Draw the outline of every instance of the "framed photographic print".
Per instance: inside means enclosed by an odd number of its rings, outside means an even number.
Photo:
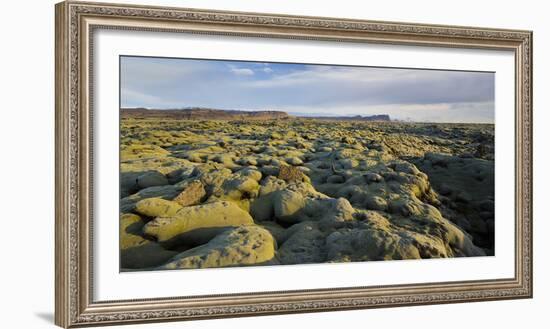
[[[532,104],[532,32],[525,31],[232,12],[65,1],[56,5],[56,324],[63,327],[182,320],[522,298],[532,297]]]

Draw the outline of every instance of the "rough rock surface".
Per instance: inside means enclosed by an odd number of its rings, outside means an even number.
[[[122,214],[120,218],[120,264],[122,269],[135,269],[152,268],[165,263],[178,253],[166,250],[153,241],[145,239],[141,234],[141,230],[145,222],[141,217],[134,214]]]
[[[224,231],[207,243],[192,249],[186,251],[176,256],[160,268],[164,269],[193,268],[203,268],[222,267],[264,264],[273,259],[275,255],[276,243],[269,231],[258,226],[243,226]]]
[[[182,268],[390,260],[494,255],[494,125],[428,124],[287,118],[283,119],[246,121],[191,120],[173,117],[166,121],[156,117],[141,118],[128,115],[122,119],[121,140],[120,210],[121,214],[121,266],[124,270]]]
[[[164,242],[170,244],[196,244],[207,241],[226,228],[235,226],[252,224],[254,223],[252,217],[232,202],[224,201],[219,201],[196,206],[184,207],[180,209],[170,217],[158,217],[146,224],[143,229],[144,233],[155,238],[160,242]]]
[[[206,196],[206,192],[203,185],[200,181],[191,181],[183,190],[173,201],[174,201],[182,206],[189,206],[199,204],[204,197]]]
[[[147,187],[167,185],[169,184],[168,179],[161,173],[157,171],[151,171],[140,175],[137,178],[137,184],[140,189],[147,188]]]
[[[149,198],[140,200],[136,204],[135,211],[140,214],[150,217],[167,217],[174,216],[182,207],[178,203],[171,201],[166,200],[159,198]]]

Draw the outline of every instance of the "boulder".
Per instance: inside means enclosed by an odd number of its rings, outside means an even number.
[[[301,182],[306,180],[306,177],[300,169],[296,167],[284,165],[281,165],[279,169],[278,178],[287,182]]]
[[[323,215],[322,220],[331,222],[334,221],[338,222],[349,221],[354,219],[355,210],[347,199],[343,198],[339,198],[335,199],[329,198],[331,199],[324,199],[321,201],[324,205],[324,210],[322,214]]]
[[[120,215],[120,221],[119,225],[120,235],[120,249],[123,250],[128,248],[139,244],[144,240],[139,234],[141,233],[143,226],[147,223],[138,215],[129,213],[125,213]]]
[[[160,268],[161,269],[206,268],[231,267],[237,266],[256,265],[265,264],[273,259],[275,255],[276,242],[268,230],[255,225],[253,226],[243,226],[227,230],[214,238],[208,243],[186,251],[178,255]]]
[[[135,210],[135,206],[137,202],[143,199],[156,197],[161,198],[168,200],[171,200],[179,194],[182,189],[172,185],[166,185],[164,186],[156,186],[143,189],[136,193],[126,197],[120,200],[120,212],[131,212]]]
[[[284,180],[276,178],[277,177],[271,176],[267,176],[262,182],[260,187],[259,194],[261,196],[265,196],[270,194],[276,191],[285,189],[287,185],[287,184]]]
[[[386,200],[381,197],[374,195],[370,195],[366,197],[365,203],[365,207],[368,209],[373,210],[384,211],[387,209],[388,205],[386,201]]]
[[[250,208],[250,213],[255,221],[266,221],[273,220],[274,215],[273,202],[273,197],[271,194],[266,196],[261,196],[251,201]]]
[[[364,177],[368,183],[377,183],[383,181],[383,177],[380,174],[376,173],[369,172],[364,175]]]
[[[186,185],[183,190],[179,195],[175,197],[173,201],[179,204],[183,207],[195,205],[200,203],[202,199],[206,196],[206,191],[203,185],[200,181],[196,180]]]
[[[299,166],[303,164],[303,162],[300,158],[296,157],[291,157],[284,160],[291,165],[295,166]]]
[[[332,175],[328,177],[327,178],[327,183],[336,184],[340,184],[345,182],[345,178],[343,176],[337,175]]]
[[[222,186],[224,191],[225,196],[231,199],[239,200],[245,198],[247,199],[256,197],[258,193],[260,187],[257,181],[254,179],[246,177],[240,177],[231,179],[224,182]]]
[[[181,244],[186,245],[194,245],[207,242],[224,229],[237,226],[253,224],[253,218],[246,212],[233,203],[228,201],[219,201],[211,203],[195,206],[186,207],[182,208],[170,217],[158,217],[144,226],[144,233],[148,235],[156,238],[159,242],[164,243],[168,246]]]
[[[252,179],[258,182],[262,179],[262,173],[258,170],[251,167],[247,167],[243,169],[238,171],[237,174],[240,176]]]
[[[121,269],[126,270],[145,269],[158,266],[166,262],[178,253],[163,249],[160,245],[152,241],[146,239],[139,235],[145,222],[140,216],[133,214],[121,214],[120,221],[120,231],[119,235],[120,239],[120,263]]]
[[[356,143],[356,140],[352,137],[346,136],[341,138],[341,142],[347,144],[352,144]]]
[[[188,167],[175,169],[167,173],[166,176],[170,184],[175,184],[183,180],[187,179],[191,176],[194,169],[194,167],[190,166]]]
[[[305,206],[305,200],[302,194],[288,190],[283,190],[276,193],[273,198],[273,204],[274,214],[276,218],[280,221],[289,223],[293,223],[298,221],[300,217],[300,212]]]
[[[169,182],[165,175],[157,171],[151,171],[143,174],[137,177],[137,185],[138,185],[140,189],[148,188],[148,187],[168,185],[170,183]]]
[[[395,163],[392,165],[393,169],[397,172],[401,172],[413,175],[418,175],[420,172],[416,166],[415,165],[408,162],[397,162],[399,163]]]
[[[268,230],[276,241],[278,245],[280,245],[284,242],[287,237],[287,229],[286,229],[275,222],[273,221],[264,221],[266,222],[262,222],[258,223],[258,225],[267,230]]]
[[[149,198],[138,201],[136,204],[135,211],[143,215],[150,217],[167,217],[174,216],[182,207],[181,205],[173,201],[170,201],[159,198]]]
[[[420,259],[420,254],[415,245],[409,242],[405,243],[399,236],[388,231],[380,229],[353,229],[347,230],[335,231],[326,238],[327,260],[335,262],[366,261],[400,259]]]
[[[340,159],[339,162],[343,169],[351,169],[356,167],[360,164],[359,163],[357,160],[353,159]]]
[[[143,173],[139,172],[123,172],[121,173],[120,174],[120,197],[123,198],[128,196],[136,192],[139,188],[137,182],[137,178]]]
[[[120,258],[120,264],[121,270],[135,270],[152,269],[165,263],[178,254],[178,252],[164,249],[161,245],[152,241],[148,240],[142,238],[139,243],[137,243],[133,246],[125,249],[121,249]]]
[[[274,140],[279,140],[283,138],[283,137],[280,133],[276,132],[272,132],[269,137]]]
[[[226,168],[231,168],[235,167],[235,163],[233,162],[234,158],[232,155],[228,154],[221,154],[213,157],[213,161],[223,164]]]
[[[287,230],[287,237],[277,251],[279,261],[283,264],[296,264],[317,263],[325,261],[326,257],[325,244],[325,236],[319,229],[317,224],[313,222],[303,222],[292,226],[292,227]]]
[[[260,170],[263,176],[267,177],[272,176],[277,176],[279,172],[279,168],[275,166],[271,165],[264,165],[266,166],[262,166]]]

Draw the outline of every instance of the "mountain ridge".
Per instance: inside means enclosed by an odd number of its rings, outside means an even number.
[[[176,119],[197,120],[241,120],[245,119],[254,120],[283,120],[297,117],[307,119],[346,121],[391,121],[389,115],[385,114],[366,116],[357,115],[355,116],[307,116],[291,115],[284,111],[271,110],[253,111],[230,110],[207,108],[193,107],[192,108],[170,109],[127,108],[120,108],[121,118],[139,117],[142,118],[165,118],[167,117]]]

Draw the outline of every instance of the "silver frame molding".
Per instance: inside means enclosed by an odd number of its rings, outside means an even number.
[[[56,99],[56,224],[55,323],[63,328],[82,326],[198,319],[354,309],[525,298],[531,298],[533,290],[532,277],[532,31],[527,31],[386,22],[234,12],[65,1],[56,5]],[[92,298],[91,249],[92,205],[92,106],[91,59],[92,37],[95,29],[118,29],[142,31],[162,31],[312,40],[319,40],[436,46],[444,47],[511,50],[515,53],[516,86],[515,95],[515,151],[516,157],[515,278],[460,282],[442,282],[419,284],[234,294],[195,297],[159,298],[144,300],[127,300],[103,302],[94,302]]]

